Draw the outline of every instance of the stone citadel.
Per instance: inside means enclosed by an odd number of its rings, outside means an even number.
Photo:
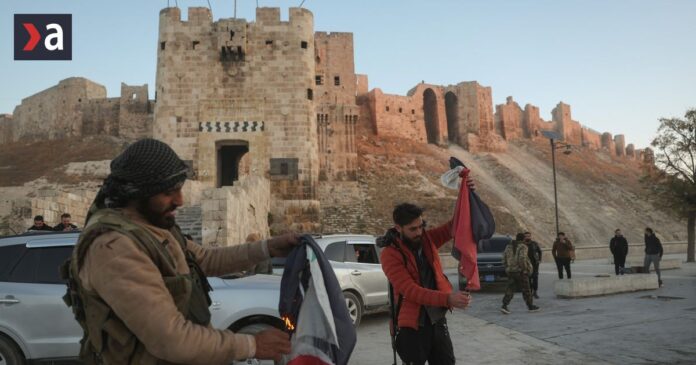
[[[179,7],[160,11],[155,99],[148,101],[148,85],[132,86],[122,84],[119,98],[107,98],[104,86],[83,78],[70,78],[23,100],[12,115],[0,115],[0,142],[31,141],[103,134],[131,139],[149,136],[168,142],[193,169],[196,176],[186,185],[187,205],[200,208],[202,243],[241,242],[250,231],[278,232],[288,228],[316,232],[337,230],[330,217],[358,207],[356,129],[361,126],[379,136],[394,136],[432,145],[458,144],[471,152],[506,151],[507,141],[542,138],[540,131],[557,131],[568,144],[632,159],[643,159],[644,152],[625,142],[623,135],[596,132],[572,119],[570,106],[561,102],[552,110],[550,122],[541,118],[539,108],[527,103],[523,109],[511,97],[493,109],[492,89],[473,81],[448,85],[418,84],[405,95],[384,94],[379,88],[369,89],[367,75],[355,74],[353,33],[315,32],[312,12],[303,8],[290,8],[288,21],[281,20],[279,8],[257,8],[255,21],[233,18],[214,20],[209,8],[191,7],[184,22]]]

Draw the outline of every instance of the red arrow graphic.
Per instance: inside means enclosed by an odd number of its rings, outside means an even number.
[[[22,50],[27,51],[32,51],[36,46],[40,40],[41,38],[40,34],[32,23],[23,23],[24,28],[26,29],[30,36],[30,38],[27,43]]]

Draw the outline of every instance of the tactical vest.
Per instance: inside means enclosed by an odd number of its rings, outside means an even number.
[[[189,274],[170,274],[177,265],[162,242],[144,228],[132,222],[116,209],[102,209],[95,212],[89,219],[73,251],[71,258],[62,265],[61,271],[68,284],[68,290],[63,299],[72,310],[84,333],[81,343],[80,358],[86,364],[165,364],[149,353],[143,344],[128,328],[109,306],[95,291],[85,289],[79,277],[79,273],[89,247],[98,236],[109,231],[115,231],[128,237],[151,258],[162,274],[162,278],[178,309],[189,321],[206,327],[210,322],[211,315],[209,309],[211,301],[208,293],[211,289],[206,277],[190,251],[186,247],[186,240],[177,225],[170,230],[185,254],[187,264],[190,270]]]

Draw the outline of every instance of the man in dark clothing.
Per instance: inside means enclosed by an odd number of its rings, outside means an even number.
[[[552,250],[552,255],[556,263],[558,271],[559,279],[563,279],[563,269],[565,268],[566,273],[568,279],[571,279],[571,271],[570,266],[571,262],[574,258],[574,248],[570,240],[568,240],[563,232],[559,232],[558,236],[553,245]]]
[[[628,251],[628,243],[626,239],[622,234],[620,229],[615,229],[615,235],[610,241],[610,250],[612,254],[615,268],[615,275],[623,275],[625,268],[625,262]]]
[[[71,223],[71,216],[69,213],[65,213],[61,215],[61,223],[55,226],[54,229],[56,231],[73,231],[78,229],[79,228],[75,225]]]
[[[532,264],[533,270],[529,275],[530,284],[532,292],[533,297],[536,299],[540,298],[537,293],[538,287],[538,281],[539,267],[541,260],[542,256],[542,252],[538,243],[531,239],[531,232],[524,232],[524,242],[527,246],[528,250],[528,255],[529,259]]]
[[[38,215],[34,217],[34,225],[28,228],[28,231],[52,231],[53,229],[52,227],[46,224],[45,224],[43,216],[39,215]]]
[[[656,272],[658,277],[658,281],[660,288],[663,284],[661,279],[659,263],[663,255],[663,248],[661,242],[652,229],[648,227],[645,230],[645,250],[644,269],[646,273],[649,273],[650,264],[653,263]]]

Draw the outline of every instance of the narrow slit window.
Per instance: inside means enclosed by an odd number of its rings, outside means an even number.
[[[313,100],[313,90],[310,88],[311,89],[307,89],[307,99],[309,100]]]
[[[386,106],[386,110],[388,113],[390,109],[389,106]]]
[[[335,86],[339,86],[340,84],[340,76],[335,76],[334,79],[334,84]]]
[[[315,81],[316,85],[322,85],[323,83],[323,76],[319,75],[316,75],[315,77]]]
[[[160,48],[161,50],[165,50],[165,48],[166,42],[161,42],[160,44]]]
[[[303,49],[307,49],[308,47],[308,43],[305,41],[301,41],[301,48]]]
[[[230,31],[230,39],[234,39],[233,38],[235,34],[235,32],[234,31]]]

